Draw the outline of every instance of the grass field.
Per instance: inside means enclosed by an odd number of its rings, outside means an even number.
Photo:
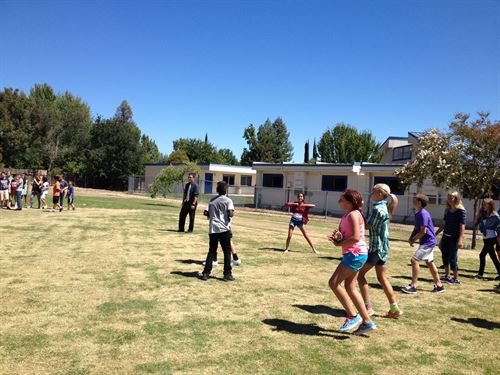
[[[479,281],[472,279],[478,267],[478,251],[464,250],[459,253],[462,286],[447,286],[445,294],[431,294],[432,284],[427,268],[422,268],[419,295],[397,294],[405,316],[396,321],[374,316],[379,328],[367,338],[337,332],[345,314],[326,283],[340,260],[339,250],[328,243],[326,236],[338,223],[337,219],[312,218],[307,228],[321,253],[314,256],[298,231],[292,240],[292,253],[282,254],[289,216],[241,210],[236,213],[233,226],[234,240],[243,264],[234,269],[235,282],[221,282],[222,266],[216,267],[210,280],[203,282],[196,277],[207,252],[207,223],[199,208],[194,234],[175,233],[180,202],[128,196],[116,193],[79,191],[74,212],[53,213],[27,209],[20,212],[0,210],[0,374],[192,374],[500,374],[500,308],[496,281]],[[395,289],[408,285],[411,273],[409,262],[412,251],[406,242],[410,227],[395,224],[391,231],[392,249],[389,273]],[[369,274],[374,308],[383,315],[389,307],[373,273]],[[492,263],[488,259],[486,275],[494,279]]]

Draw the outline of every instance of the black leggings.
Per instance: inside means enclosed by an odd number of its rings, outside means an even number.
[[[490,238],[488,239],[484,239],[484,246],[479,256],[480,260],[480,264],[479,268],[478,275],[482,276],[484,272],[486,261],[486,256],[488,253],[496,268],[497,274],[500,274],[500,263],[498,259],[496,254],[495,249],[496,238]]]

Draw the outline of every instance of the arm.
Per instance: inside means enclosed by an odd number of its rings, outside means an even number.
[[[465,229],[465,224],[460,224],[460,229],[458,242],[457,244],[459,248],[461,248],[463,244]]]
[[[435,234],[437,238],[438,234],[442,232],[445,226],[446,222],[444,219],[442,223],[439,227]]]
[[[314,208],[315,206],[315,204],[303,204],[304,207],[310,208]]]
[[[410,236],[409,243],[412,247],[413,245],[413,244],[419,240],[424,236],[426,235],[427,231],[427,227],[425,226],[421,226],[419,231],[415,234],[416,230],[413,231],[412,236]]]
[[[229,218],[230,216],[232,218],[234,215],[234,209],[231,209],[229,210],[228,211]]]
[[[360,215],[358,215],[351,213],[348,217],[349,225],[351,225],[353,232],[352,236],[343,240],[339,242],[335,242],[333,243],[337,246],[349,246],[356,243],[360,240]]]
[[[289,207],[297,207],[298,205],[298,203],[294,202],[285,202],[284,206]]]

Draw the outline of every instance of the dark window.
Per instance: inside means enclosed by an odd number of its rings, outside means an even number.
[[[390,187],[392,193],[396,195],[404,195],[405,191],[404,187],[401,184],[400,180],[396,177],[375,177],[374,180],[374,184],[384,183]]]
[[[342,191],[346,190],[347,186],[347,176],[322,175],[322,190],[325,191]]]
[[[250,175],[242,175],[241,178],[241,186],[251,186],[252,184],[252,176]]]
[[[268,187],[283,188],[283,175],[281,174],[263,174],[263,187]]]
[[[393,156],[392,160],[394,161],[403,160],[407,160],[411,159],[411,145],[406,145],[408,146],[403,146],[394,148],[393,151]]]
[[[230,185],[234,185],[235,183],[235,175],[233,175],[223,174],[223,181],[227,182],[229,186]]]

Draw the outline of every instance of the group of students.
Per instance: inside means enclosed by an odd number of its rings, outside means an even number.
[[[349,189],[341,194],[338,204],[345,213],[341,219],[339,228],[333,231],[328,237],[331,242],[342,249],[342,259],[329,281],[329,286],[344,308],[347,316],[339,330],[344,333],[353,330],[353,334],[361,334],[377,328],[376,324],[371,318],[375,313],[369,295],[369,288],[365,274],[375,267],[377,278],[389,302],[389,310],[385,316],[389,318],[399,318],[403,313],[397,303],[395,293],[388,279],[389,235],[389,223],[398,202],[397,198],[386,184],[376,184],[371,191],[372,210],[366,220],[361,211],[362,197],[359,192]],[[408,294],[416,294],[420,260],[426,262],[434,281],[433,293],[445,292],[443,281],[453,285],[461,285],[458,276],[458,249],[462,246],[465,230],[466,212],[457,191],[448,192],[447,205],[442,224],[435,233],[431,215],[426,209],[429,199],[424,194],[417,194],[413,201],[415,212],[414,228],[408,240],[411,247],[418,242],[418,247],[411,258],[412,270],[412,282],[401,291]],[[484,247],[480,254],[480,265],[477,278],[483,278],[486,254],[489,254],[495,265],[498,274],[500,275],[500,266],[494,247],[500,250],[500,219],[492,199],[484,199],[481,211],[476,219],[484,236]],[[315,205],[304,203],[304,195],[299,192],[297,202],[285,202],[292,212],[285,252],[289,252],[289,246],[294,228],[298,227],[314,252],[318,253],[303,226],[308,222],[308,211]],[[437,235],[443,232],[439,246],[441,250],[444,269],[444,276],[440,278],[434,260],[434,249],[437,243]],[[365,242],[365,229],[369,229],[369,244]],[[356,289],[358,284],[360,292]]]
[[[3,209],[22,210],[24,201],[24,206],[28,206],[27,200],[30,182],[27,174],[11,174],[9,171],[1,173],[0,182],[0,204]],[[64,179],[64,175],[56,175],[52,191],[53,199],[53,205],[52,209],[62,211],[64,202],[65,195],[67,198],[68,209],[75,210],[74,199],[74,194],[75,190],[72,182],[68,182]],[[49,183],[47,177],[38,174],[33,177],[31,184],[31,190],[29,204],[29,208],[33,208],[34,199],[36,198],[38,203],[38,209],[48,209],[47,196],[49,192]]]

